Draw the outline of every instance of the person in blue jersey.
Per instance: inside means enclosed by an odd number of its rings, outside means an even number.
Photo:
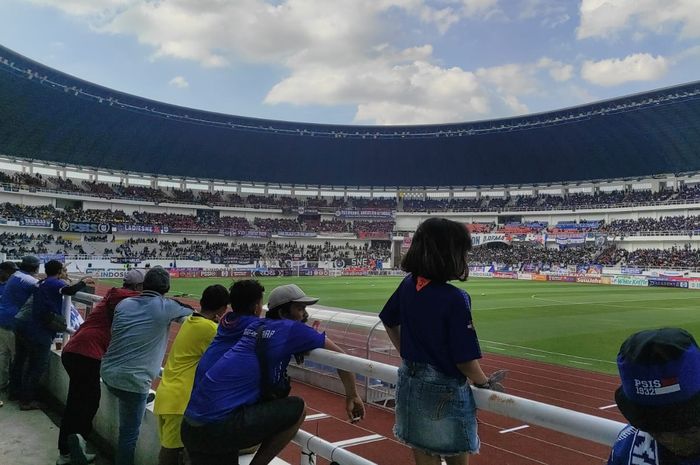
[[[18,386],[10,385],[10,369],[14,361],[16,346],[15,328],[16,324],[16,316],[22,307],[32,295],[38,282],[36,275],[39,271],[40,261],[36,256],[24,256],[18,268],[20,268],[8,280],[4,288],[3,294],[0,300],[0,392],[12,400],[18,398]]]
[[[693,336],[687,331],[677,328],[663,328],[637,332],[624,341],[618,354],[617,361],[622,385],[616,390],[615,397],[619,409],[629,423],[619,434],[610,454],[608,465],[700,465],[700,350]]]
[[[17,265],[11,261],[6,261],[1,263],[0,264],[0,300],[1,298],[8,280],[17,270]],[[5,366],[10,366],[12,355],[12,351],[7,348],[4,351],[0,346],[0,370]],[[1,372],[0,373],[0,392],[4,392],[9,379],[7,376],[3,376]],[[0,406],[1,408],[4,404],[3,400],[0,400]]]
[[[418,465],[439,464],[443,456],[448,465],[467,464],[469,454],[478,454],[480,443],[477,432],[476,407],[468,379],[477,387],[503,391],[501,381],[504,374],[501,370],[488,378],[478,363],[482,356],[471,313],[471,298],[466,292],[448,283],[451,279],[465,281],[468,276],[467,254],[471,247],[471,237],[465,225],[442,218],[431,218],[421,224],[412,239],[412,243],[401,264],[402,269],[409,273],[389,299],[379,315],[390,339],[402,358],[397,386],[394,435],[412,448],[415,461]]]
[[[239,451],[261,444],[251,461],[251,465],[269,464],[294,436],[305,418],[305,404],[302,398],[290,396],[286,370],[292,355],[322,348],[342,352],[336,344],[300,321],[289,319],[272,320],[259,318],[262,311],[262,305],[250,305],[246,311],[235,304],[234,297],[236,290],[231,288],[233,313],[244,313],[237,318],[247,318],[247,324],[239,326],[243,328],[239,341],[208,368],[200,363],[182,427],[182,439],[191,461],[192,465],[222,465],[231,463],[231,457],[237,455]],[[357,421],[365,416],[364,404],[357,394],[354,374],[338,370],[345,392],[345,409],[350,421]],[[279,302],[318,300],[307,296],[295,285],[286,285],[274,294]],[[234,318],[226,315],[224,320]]]
[[[7,282],[12,275],[18,270],[17,266],[15,262],[9,261],[4,262],[0,263],[0,299],[1,299]]]
[[[201,377],[217,361],[241,339],[244,330],[250,323],[259,320],[263,307],[263,296],[265,289],[257,280],[240,280],[233,283],[229,288],[231,311],[224,314],[220,321],[215,337],[201,358],[197,367],[195,379]]]
[[[94,284],[93,278],[85,277],[73,285],[69,285],[64,281],[65,271],[63,263],[56,260],[50,260],[44,266],[46,278],[38,282],[33,294],[32,310],[23,314],[23,318],[17,318],[15,330],[16,338],[16,356],[11,377],[11,386],[17,386],[21,410],[31,410],[41,408],[41,404],[37,400],[36,396],[40,378],[47,369],[51,345],[57,332],[66,329],[66,321],[63,315],[62,305],[63,295],[73,295],[82,290],[88,285]]]

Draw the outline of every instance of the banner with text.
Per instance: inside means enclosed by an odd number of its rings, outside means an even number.
[[[76,222],[53,220],[53,230],[61,232],[87,233],[96,234],[107,234],[112,232],[112,225],[107,223]]]

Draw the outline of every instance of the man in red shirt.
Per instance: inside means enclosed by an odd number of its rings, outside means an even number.
[[[95,457],[85,453],[83,437],[92,431],[92,421],[98,409],[101,395],[100,376],[100,367],[102,358],[111,340],[111,326],[115,308],[125,298],[138,296],[143,288],[144,274],[141,270],[134,269],[127,272],[124,278],[123,287],[110,289],[101,301],[97,303],[82,325],[65,346],[62,353],[62,362],[70,379],[65,411],[61,424],[58,445],[60,453],[57,465],[71,464],[73,465],[86,464]]]

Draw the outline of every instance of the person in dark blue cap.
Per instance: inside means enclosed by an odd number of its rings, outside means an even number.
[[[621,383],[615,394],[617,406],[630,424],[620,432],[611,452],[607,465],[700,465],[700,350],[693,336],[685,330],[676,328],[663,328],[635,333],[622,344],[617,359]]]

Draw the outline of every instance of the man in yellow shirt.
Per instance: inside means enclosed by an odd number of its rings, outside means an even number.
[[[229,293],[223,285],[213,285],[205,288],[200,301],[201,310],[187,318],[181,327],[171,347],[160,384],[157,391],[153,413],[157,416],[161,448],[159,456],[159,465],[177,465],[181,462],[180,457],[184,449],[180,434],[180,429],[184,412],[188,404],[193,385],[196,369],[201,357],[210,344],[216,333],[219,319],[226,311],[229,301]]]

